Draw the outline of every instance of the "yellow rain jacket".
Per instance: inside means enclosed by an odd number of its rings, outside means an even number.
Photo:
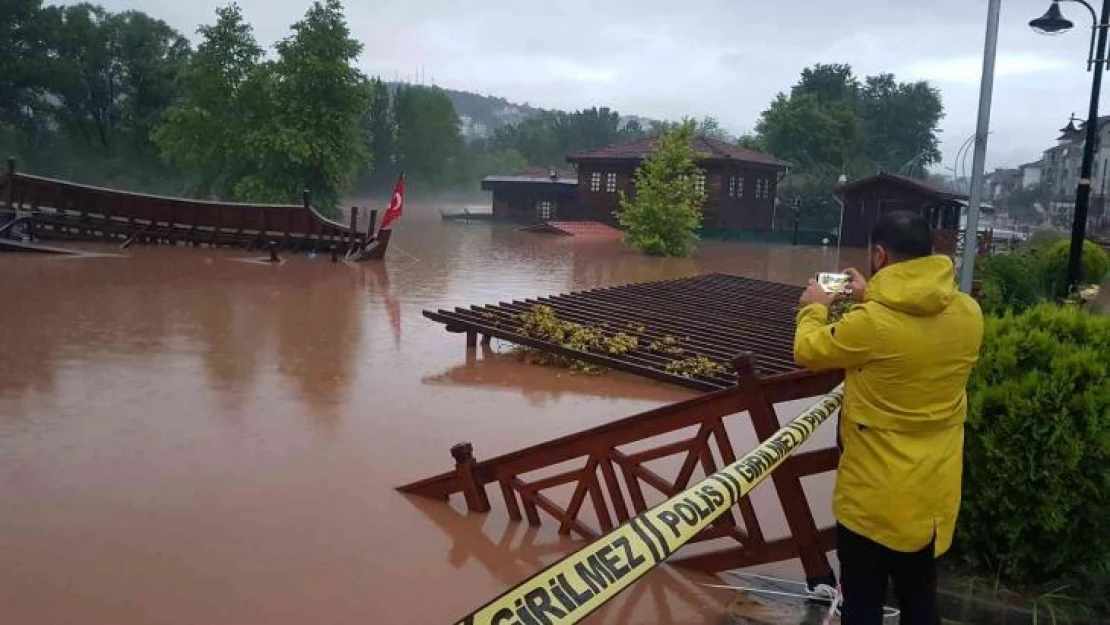
[[[983,331],[982,313],[974,300],[956,288],[952,261],[946,256],[936,255],[890,265],[879,271],[867,285],[864,301],[831,325],[825,305],[810,305],[799,311],[795,342],[796,363],[811,370],[844,369],[846,377],[846,391],[839,428],[842,449],[833,504],[836,520],[853,532],[899,552],[920,551],[935,538],[935,555],[943,554],[951,545],[960,502],[964,425],[967,410],[966,383],[979,354]]]

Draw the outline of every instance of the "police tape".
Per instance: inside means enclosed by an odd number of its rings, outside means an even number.
[[[673,497],[625,523],[512,588],[459,621],[457,625],[564,625],[578,622],[650,571],[734,506],[804,443],[842,404],[844,388],[840,385],[821,400],[740,459]]]

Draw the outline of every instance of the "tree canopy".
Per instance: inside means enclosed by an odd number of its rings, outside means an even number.
[[[693,250],[698,238],[697,232],[701,225],[703,208],[706,198],[704,172],[696,165],[696,154],[692,146],[697,128],[695,121],[686,121],[673,130],[666,130],[659,136],[655,148],[634,174],[635,194],[631,198],[620,192],[621,209],[616,215],[620,224],[626,228],[625,242],[650,256],[688,256]]]
[[[891,74],[870,75],[860,82],[848,64],[818,64],[803,71],[797,83],[786,93],[779,93],[757,121],[755,136],[742,138],[742,144],[771,153],[792,163],[792,174],[779,189],[785,202],[799,201],[806,226],[816,228],[834,228],[837,218],[835,204],[830,201],[836,180],[843,174],[850,179],[872,174],[880,170],[920,177],[927,176],[926,166],[940,161],[938,127],[943,114],[943,105],[938,91],[925,82],[901,83]]]

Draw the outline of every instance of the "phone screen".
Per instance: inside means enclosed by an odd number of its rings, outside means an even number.
[[[819,273],[817,276],[817,281],[820,287],[825,291],[830,293],[843,291],[851,279],[849,275],[844,273]]]

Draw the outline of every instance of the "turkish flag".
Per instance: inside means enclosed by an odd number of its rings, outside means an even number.
[[[399,176],[388,208],[384,213],[379,231],[387,230],[391,229],[393,223],[401,217],[403,212],[405,174],[402,172]]]

